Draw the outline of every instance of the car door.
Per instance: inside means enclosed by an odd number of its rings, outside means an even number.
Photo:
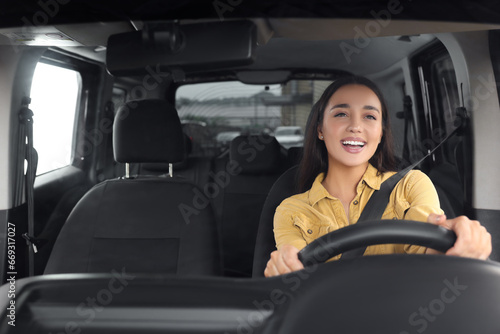
[[[77,202],[92,185],[96,183],[96,171],[99,159],[103,159],[103,152],[110,140],[111,128],[103,129],[95,126],[106,111],[100,112],[103,99],[107,97],[105,88],[106,78],[105,72],[101,65],[85,59],[73,57],[61,50],[51,49],[44,52],[35,64],[29,96],[29,107],[33,112],[33,144],[38,156],[37,170],[34,185],[34,235],[37,251],[34,256],[34,274],[42,274],[55,240],[67,217]],[[17,221],[18,252],[27,253],[26,241],[18,237],[29,231],[26,216],[26,203],[14,212]],[[28,275],[28,263],[26,254],[18,257],[19,276]]]

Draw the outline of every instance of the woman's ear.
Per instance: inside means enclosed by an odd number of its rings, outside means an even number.
[[[322,131],[321,126],[318,126],[317,129],[318,138],[321,140],[325,139],[324,138]]]

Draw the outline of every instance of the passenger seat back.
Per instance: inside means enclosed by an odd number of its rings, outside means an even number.
[[[182,179],[150,176],[107,180],[93,187],[78,203],[70,215],[57,240],[44,273],[108,272],[124,270],[137,273],[155,273],[217,275],[221,270],[218,241],[214,216],[210,205],[201,207],[194,205],[195,185]],[[142,100],[128,103],[117,112],[114,128],[113,142],[115,159],[123,163],[171,163],[183,160],[185,152],[181,126],[176,110],[164,100]]]

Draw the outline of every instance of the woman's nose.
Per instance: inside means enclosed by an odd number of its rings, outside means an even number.
[[[361,126],[359,120],[355,119],[352,119],[349,125],[347,130],[350,132],[361,132]]]

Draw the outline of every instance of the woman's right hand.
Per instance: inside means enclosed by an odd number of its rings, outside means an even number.
[[[283,245],[280,250],[273,251],[265,269],[264,272],[265,277],[269,277],[281,275],[304,269],[302,262],[298,258],[298,254],[299,250],[295,247],[291,245]]]

